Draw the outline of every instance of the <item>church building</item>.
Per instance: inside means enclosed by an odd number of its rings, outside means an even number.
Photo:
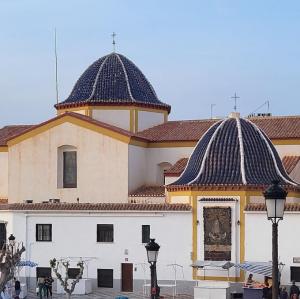
[[[0,129],[0,240],[2,244],[11,232],[19,241],[23,241],[26,248],[25,258],[38,263],[37,269],[25,269],[22,275],[34,279],[49,272],[49,259],[75,257],[87,260],[84,277],[93,281],[93,287],[105,287],[128,291],[139,289],[149,282],[150,272],[147,265],[145,245],[151,236],[161,245],[158,263],[158,280],[168,285],[173,285],[175,271],[179,292],[188,292],[187,287],[194,286],[194,281],[203,280],[242,282],[244,278],[243,273],[234,267],[227,272],[212,268],[205,272],[190,265],[203,261],[240,263],[246,261],[271,261],[271,225],[267,219],[262,193],[275,178],[288,192],[285,218],[279,226],[279,249],[280,261],[285,265],[282,272],[283,283],[289,283],[292,269],[299,267],[297,260],[300,250],[300,242],[294,242],[293,234],[300,234],[300,116],[277,116],[265,115],[242,118],[236,111],[224,119],[209,119],[168,121],[171,106],[160,100],[151,84],[135,64],[123,55],[114,52],[97,60],[81,75],[67,99],[55,105],[57,115],[41,123],[32,125],[9,125]]]

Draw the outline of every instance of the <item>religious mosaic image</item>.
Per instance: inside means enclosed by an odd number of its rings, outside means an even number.
[[[231,208],[229,207],[203,207],[204,231],[204,260],[223,261],[227,261],[231,260]]]

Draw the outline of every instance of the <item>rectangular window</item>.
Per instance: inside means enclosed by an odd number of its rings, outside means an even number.
[[[99,269],[97,270],[98,278],[98,287],[111,288],[113,288],[113,269]]]
[[[97,242],[113,242],[114,240],[114,231],[113,224],[97,224]]]
[[[67,152],[63,152],[63,187],[66,188],[77,188],[77,152],[75,151],[65,151]]]
[[[300,282],[300,267],[292,266],[290,268],[290,273],[291,281]]]
[[[142,225],[142,243],[146,243],[150,242],[150,225]]]
[[[79,275],[80,271],[80,269],[78,268],[69,268],[68,271],[68,275],[70,279],[76,279],[77,275]]]
[[[51,242],[52,240],[52,224],[36,224],[36,241],[40,241]]]
[[[3,246],[6,242],[6,224],[4,223],[0,223],[0,250],[2,250]]]

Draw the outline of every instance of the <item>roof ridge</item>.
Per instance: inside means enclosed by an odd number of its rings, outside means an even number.
[[[110,55],[106,55],[105,58],[101,64],[99,68],[94,82],[92,91],[89,97],[86,101],[87,102],[91,100],[95,93],[98,80],[99,80],[100,74],[107,60],[112,54],[108,54]]]
[[[125,77],[125,79],[126,81],[129,94],[130,97],[132,101],[136,102],[136,101],[132,94],[131,89],[131,88],[128,78],[127,70],[125,68],[124,64],[119,55],[120,54],[115,53],[115,54],[117,57],[122,67]]]
[[[263,133],[257,125],[249,120],[250,119],[245,119],[245,121],[251,124],[252,124],[255,129],[259,134],[265,143],[269,152],[271,155],[275,168],[276,172],[285,182],[290,184],[294,186],[300,186],[291,179],[287,179],[282,173],[278,167],[277,163],[276,158],[272,149],[269,143],[270,142],[271,144],[271,142],[268,137],[264,134]],[[286,176],[289,178],[285,170],[285,168],[283,168]]]
[[[236,117],[237,128],[238,132],[238,136],[240,152],[240,164],[241,170],[242,180],[244,184],[247,184],[246,176],[245,165],[245,155],[243,141],[243,135],[241,126],[240,119],[239,117]]]
[[[205,163],[211,147],[212,142],[213,142],[216,137],[217,134],[222,128],[228,119],[224,119],[222,122],[221,120],[219,125],[214,132],[211,137],[206,148],[205,153],[202,159],[200,168],[198,173],[196,177],[188,183],[188,185],[192,185],[194,182],[198,180],[202,173],[204,169]],[[204,136],[205,136],[207,132],[203,135]],[[195,148],[196,149],[198,144],[197,144]],[[202,138],[198,141],[202,140]],[[188,167],[188,163],[187,166],[185,167]],[[217,125],[219,123],[218,121]]]

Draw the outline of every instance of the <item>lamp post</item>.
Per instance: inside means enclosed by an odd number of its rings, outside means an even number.
[[[147,251],[147,256],[149,264],[150,262],[151,280],[151,299],[156,299],[160,298],[160,289],[157,284],[157,278],[156,265],[158,254],[160,247],[155,241],[155,239],[150,239],[150,241],[145,247]]]
[[[267,188],[267,190],[263,192],[265,199],[268,220],[272,220],[272,278],[273,282],[272,291],[272,299],[278,299],[278,292],[279,294],[278,285],[278,276],[279,278],[278,271],[278,222],[283,219],[285,204],[287,193],[283,188],[279,186],[279,180],[273,180],[271,185]]]
[[[11,247],[11,251],[13,256],[13,251],[15,244],[15,236],[12,234],[11,234],[8,239],[9,240],[9,244]]]

